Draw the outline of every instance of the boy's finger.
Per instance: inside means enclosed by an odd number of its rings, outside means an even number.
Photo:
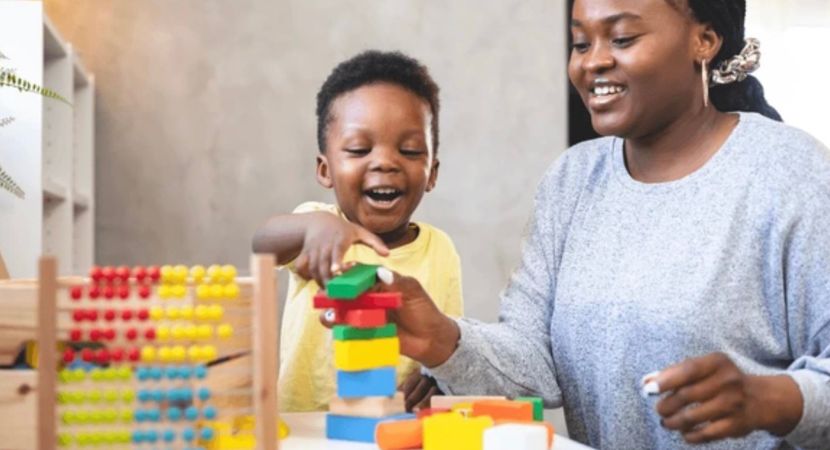
[[[358,231],[358,235],[359,241],[368,246],[372,248],[381,256],[389,256],[389,250],[382,240],[376,235],[361,227]]]
[[[318,257],[317,269],[319,273],[320,278],[324,284],[320,284],[321,289],[332,278],[331,271],[331,250],[324,248],[319,252]]]
[[[334,245],[331,251],[331,258],[330,271],[333,276],[337,276],[341,274],[346,270],[348,270],[343,263],[343,259],[345,255],[345,253],[348,249],[349,245],[345,244],[346,245]]]

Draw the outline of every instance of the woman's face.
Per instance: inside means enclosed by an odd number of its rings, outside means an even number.
[[[699,72],[696,68],[693,33],[698,31],[690,15],[673,6],[666,0],[576,0],[573,9],[571,27],[573,42],[568,71],[570,79],[580,94],[591,115],[593,127],[601,135],[613,135],[629,138],[645,137],[674,121],[701,99],[702,90]]]

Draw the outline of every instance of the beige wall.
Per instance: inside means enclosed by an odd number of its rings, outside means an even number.
[[[426,62],[442,89],[442,169],[437,190],[426,196],[416,218],[434,223],[452,235],[462,257],[468,315],[489,319],[496,317],[497,295],[518,259],[521,233],[531,210],[534,187],[544,170],[566,146],[564,2],[545,0],[512,1],[492,0],[425,1],[421,0],[46,0],[46,10],[65,37],[76,45],[97,81],[96,175],[97,179],[97,262],[101,264],[166,262],[246,264],[251,233],[270,213],[288,211],[303,200],[330,198],[314,181],[315,136],[314,103],[318,87],[335,64],[365,48],[400,49]]]

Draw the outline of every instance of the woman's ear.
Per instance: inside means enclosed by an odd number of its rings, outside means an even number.
[[[316,177],[319,184],[325,188],[329,189],[333,187],[333,181],[330,172],[330,170],[326,155],[321,153],[317,158]]]
[[[437,180],[440,162],[437,158],[435,158],[429,175],[428,182],[426,188],[426,192],[430,192],[435,187]]]
[[[714,59],[722,47],[723,39],[714,29],[710,24],[699,24],[696,29],[694,44],[695,61],[699,61],[704,60],[710,62]]]

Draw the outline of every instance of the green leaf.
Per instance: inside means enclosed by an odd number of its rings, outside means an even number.
[[[73,106],[69,101],[50,89],[44,88],[15,75],[15,74],[8,70],[0,71],[0,87],[4,86],[16,88],[21,92],[27,92],[39,94],[47,98],[58,100],[70,106]]]
[[[11,177],[9,174],[4,171],[2,167],[0,167],[0,189],[5,190],[21,199],[25,199],[25,194],[24,192]]]

